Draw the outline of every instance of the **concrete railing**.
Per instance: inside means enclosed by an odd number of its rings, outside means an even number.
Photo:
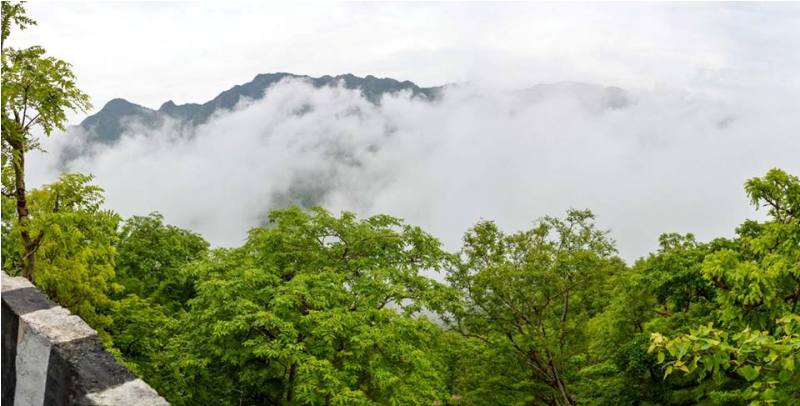
[[[26,406],[95,405],[169,405],[158,393],[120,364],[103,347],[97,333],[81,319],[48,299],[26,279],[19,277],[10,277],[2,272],[2,396],[0,400],[3,406],[22,405]]]

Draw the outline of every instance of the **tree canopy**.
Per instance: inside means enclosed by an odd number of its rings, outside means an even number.
[[[800,287],[800,228],[797,215],[799,178],[776,169],[746,183],[745,189],[754,205],[766,208],[766,221],[744,220],[735,237],[700,242],[691,234],[663,233],[657,251],[629,265],[616,256],[614,242],[589,210],[570,210],[562,217],[544,216],[529,229],[507,234],[492,221],[481,221],[465,233],[462,249],[449,254],[433,236],[396,218],[382,214],[362,219],[351,213],[333,214],[321,208],[272,210],[264,227],[253,228],[241,248],[213,249],[198,234],[167,224],[159,213],[125,219],[102,208],[103,192],[88,175],[70,174],[28,194],[31,212],[29,231],[47,230],[33,282],[99,330],[111,352],[175,404],[436,404],[491,405],[496,404],[601,405],[624,404],[793,404],[800,394],[800,317],[797,312]],[[19,273],[20,237],[16,217],[3,214],[3,269]]]

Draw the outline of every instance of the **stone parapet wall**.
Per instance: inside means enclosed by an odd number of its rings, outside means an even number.
[[[98,334],[81,319],[48,299],[26,279],[19,277],[10,277],[2,272],[2,392],[0,400],[3,406],[22,405],[27,406],[104,405],[169,405],[158,393],[120,364],[103,347]]]

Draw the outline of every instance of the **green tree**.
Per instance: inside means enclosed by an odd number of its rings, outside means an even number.
[[[713,386],[676,375],[663,379],[663,370],[657,363],[656,355],[648,352],[650,334],[658,331],[673,334],[687,333],[692,325],[713,320],[714,285],[703,277],[702,264],[707,255],[726,246],[726,240],[715,240],[711,243],[700,243],[690,234],[666,233],[659,236],[659,249],[638,261],[629,269],[614,275],[610,281],[611,299],[607,307],[589,323],[588,333],[591,337],[590,354],[597,362],[582,369],[579,392],[588,403],[605,405],[621,403],[683,404],[707,397]]]
[[[189,308],[161,361],[162,369],[151,381],[176,404],[429,404],[449,398],[442,372],[446,368],[435,350],[442,330],[420,314],[427,303],[437,301],[442,287],[421,272],[439,269],[443,254],[436,239],[389,216],[374,216],[361,221],[349,212],[337,218],[322,209],[306,211],[294,208],[270,212],[270,226],[252,230],[246,244],[239,249],[214,251],[208,258],[186,265],[203,278],[197,285],[197,297],[189,301]]]
[[[119,222],[119,215],[101,208],[103,200],[102,189],[91,184],[91,176],[77,174],[64,174],[58,181],[28,193],[31,217],[23,228],[15,221],[11,221],[10,230],[3,241],[3,245],[20,243],[22,230],[48,236],[41,240],[38,248],[39,260],[33,282],[57,302],[83,318],[93,327],[101,331],[112,322],[106,313],[112,304],[107,295],[121,287],[113,283],[117,236],[116,229]],[[20,269],[12,264],[12,269]]]
[[[127,367],[140,376],[151,378],[157,376],[160,370],[161,356],[167,348],[170,339],[175,333],[181,314],[158,304],[149,299],[144,299],[136,295],[130,295],[120,299],[114,300],[108,313],[113,321],[106,329],[113,338],[113,348],[109,348]]]
[[[160,357],[167,347],[170,337],[175,334],[178,323],[188,306],[187,302],[196,295],[195,284],[200,277],[193,271],[198,268],[185,265],[206,257],[209,244],[197,234],[164,223],[161,214],[154,213],[147,216],[134,216],[126,220],[120,229],[117,246],[116,269],[114,281],[123,288],[112,295],[114,301],[109,314],[113,322],[106,330],[113,336],[115,350],[129,368],[143,376],[155,376],[159,370]]]
[[[124,296],[134,294],[143,298],[150,298],[154,303],[170,307],[173,312],[183,308],[188,300],[195,296],[194,285],[196,281],[193,275],[183,270],[183,265],[202,258],[207,254],[208,244],[200,235],[164,223],[161,215],[156,212],[147,216],[133,216],[124,223],[120,231],[116,272],[116,281],[125,287]]]
[[[696,326],[688,333],[679,335],[671,339],[660,333],[653,333],[650,349],[664,363],[666,376],[677,371],[701,379],[713,379],[718,389],[715,396],[719,398],[748,400],[755,404],[778,402],[788,404],[800,401],[800,374],[795,366],[800,360],[800,317],[797,313],[797,303],[800,298],[800,183],[798,178],[774,168],[765,177],[748,180],[745,188],[753,204],[767,207],[770,220],[762,223],[747,220],[737,231],[738,236],[732,247],[719,250],[706,256],[702,268],[704,278],[715,285],[715,304],[714,321]]]
[[[70,64],[56,58],[47,56],[45,50],[38,46],[20,49],[5,46],[13,26],[23,29],[36,23],[26,15],[23,5],[2,1],[2,117],[3,195],[15,199],[22,253],[20,257],[23,277],[33,280],[36,256],[46,232],[44,228],[35,234],[29,228],[30,208],[27,199],[25,176],[25,155],[28,151],[39,148],[38,141],[32,130],[37,125],[47,137],[55,130],[65,130],[67,111],[84,111],[90,108],[89,97],[77,88]]]
[[[570,210],[564,219],[547,217],[531,230],[506,236],[493,222],[481,222],[464,236],[464,246],[448,276],[451,285],[463,295],[448,317],[455,329],[467,337],[482,341],[489,347],[506,348],[512,351],[518,364],[526,369],[527,384],[514,383],[529,391],[528,401],[539,401],[555,405],[574,405],[577,400],[570,386],[580,366],[585,363],[584,354],[587,348],[586,325],[591,318],[602,310],[608,298],[605,283],[614,270],[625,266],[613,256],[614,247],[606,232],[596,229],[591,211]]]

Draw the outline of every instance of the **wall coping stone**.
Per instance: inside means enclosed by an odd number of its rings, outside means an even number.
[[[0,271],[2,290],[2,405],[54,405],[119,406],[138,405],[157,406],[168,405],[167,401],[148,385],[115,360],[111,354],[105,350],[97,333],[79,317],[50,300],[29,281],[21,277],[11,277]]]

